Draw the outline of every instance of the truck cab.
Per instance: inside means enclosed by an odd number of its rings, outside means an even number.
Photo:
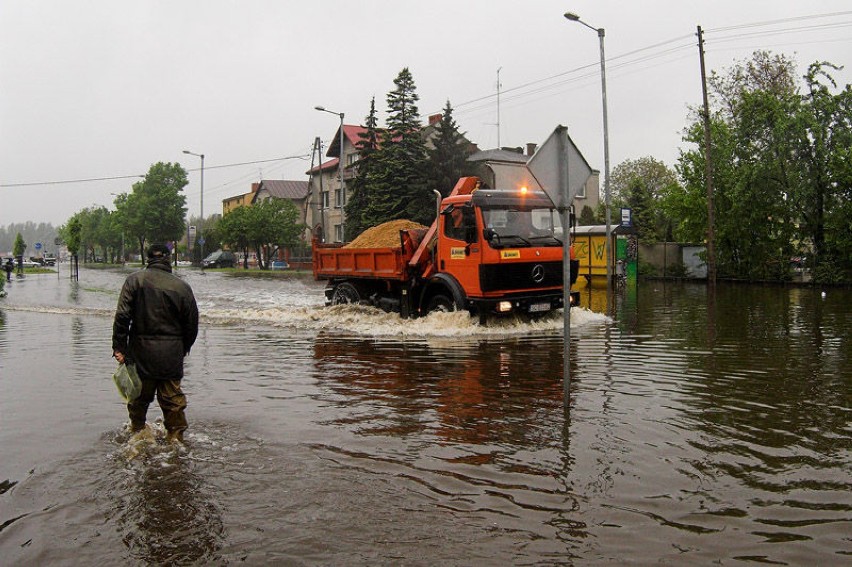
[[[543,192],[530,190],[478,189],[468,194],[449,196],[442,201],[438,223],[438,236],[434,254],[435,272],[430,276],[434,284],[438,282],[452,294],[453,307],[466,309],[483,317],[490,313],[504,314],[511,313],[534,315],[562,307],[563,253],[564,232],[561,226],[560,217],[549,198]],[[577,263],[572,261],[571,279],[576,281]]]

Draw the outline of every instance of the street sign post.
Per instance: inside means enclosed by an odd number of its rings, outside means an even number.
[[[563,346],[564,404],[567,411],[569,403],[570,371],[570,285],[571,280],[570,263],[570,209],[574,198],[585,185],[592,173],[592,169],[568,135],[566,127],[559,125],[528,161],[527,167],[560,213],[563,232],[563,295],[564,311],[563,326],[564,342]]]

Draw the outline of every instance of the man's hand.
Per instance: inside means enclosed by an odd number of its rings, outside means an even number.
[[[113,357],[117,360],[119,364],[124,364],[125,362],[125,355],[122,353],[118,351],[114,351]]]

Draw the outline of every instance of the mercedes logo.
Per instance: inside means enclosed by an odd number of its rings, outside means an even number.
[[[545,276],[545,270],[544,266],[540,264],[536,264],[532,269],[531,275],[532,279],[535,283],[543,283]]]

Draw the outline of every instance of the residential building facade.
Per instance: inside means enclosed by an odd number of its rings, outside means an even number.
[[[343,144],[341,149],[340,129],[338,129],[324,157],[333,158],[307,171],[309,188],[306,206],[306,223],[315,235],[320,236],[323,242],[343,242],[345,222],[344,207],[347,201],[347,186],[356,174],[355,164],[359,157],[357,146],[361,133],[367,132],[365,127],[343,124]],[[340,162],[343,158],[343,179],[340,179]]]

